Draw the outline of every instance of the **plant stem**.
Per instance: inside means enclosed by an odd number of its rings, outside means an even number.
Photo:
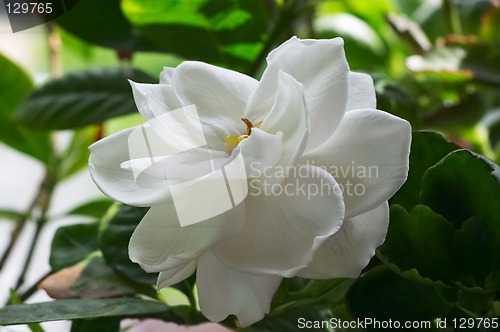
[[[444,12],[445,14],[445,18],[448,25],[448,29],[452,34],[459,35],[463,33],[462,28],[461,21],[458,9],[456,5],[455,0],[444,0],[443,5]]]
[[[13,229],[11,233],[9,242],[6,249],[3,254],[0,260],[0,271],[2,270],[18,240],[19,236],[23,230],[26,224],[27,220],[31,215],[36,206],[39,199],[42,185],[40,189],[35,196],[33,200],[30,204],[25,214],[20,218],[16,221],[16,225],[14,229]]]
[[[48,169],[45,177],[41,187],[39,198],[38,202],[40,207],[40,214],[36,221],[36,227],[34,235],[21,273],[16,283],[15,289],[16,291],[21,287],[24,282],[25,277],[29,266],[31,262],[34,251],[39,239],[42,229],[45,224],[47,220],[47,213],[50,205],[51,197],[54,187],[52,172]]]

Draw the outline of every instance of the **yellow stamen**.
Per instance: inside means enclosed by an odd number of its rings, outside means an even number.
[[[247,134],[243,135],[238,135],[240,136],[233,134],[229,135],[225,138],[224,147],[225,151],[229,154],[231,154],[233,150],[237,147],[240,142],[247,138],[251,135],[252,130],[253,126],[259,128],[262,123],[262,121],[257,122],[259,123],[254,124],[249,120],[245,118],[240,119],[246,124],[247,128]]]

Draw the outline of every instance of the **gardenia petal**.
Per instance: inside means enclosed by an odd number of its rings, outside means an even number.
[[[306,151],[324,142],[338,126],[343,116],[347,104],[349,67],[345,58],[343,47],[343,40],[339,38],[328,40],[303,40],[293,37],[270,53],[267,60],[268,66],[263,74],[261,81],[245,112],[247,118],[258,118],[262,114],[266,114],[274,102],[274,93],[278,88],[278,73],[282,70],[304,85],[305,97],[310,119],[310,131]]]
[[[409,162],[409,153],[411,138],[411,128],[409,122],[385,112],[374,110],[354,110],[346,113],[339,128],[328,142],[312,152],[304,155],[300,161],[305,162],[311,162],[328,170],[342,187],[346,211],[346,218],[350,218],[371,210],[389,199],[401,186],[406,180]]]
[[[150,120],[183,106],[176,95],[172,86],[163,84],[150,84],[138,83],[128,80],[131,85],[135,103],[140,113],[146,120]]]
[[[283,150],[278,165],[283,166],[288,166],[295,165],[298,159],[303,152],[307,140],[308,126],[309,128],[307,109],[304,100],[304,94],[303,85],[286,73],[281,71],[279,74],[278,87],[278,91],[276,95],[274,104],[271,110],[264,120],[260,128],[269,133],[282,133],[283,137]]]
[[[246,168],[247,178],[257,177],[261,175],[264,169],[276,165],[280,158],[281,158],[283,146],[282,138],[282,134],[270,134],[258,128],[253,128],[252,133],[247,139],[243,140],[235,150],[233,150],[232,157],[241,152]]]
[[[185,265],[211,247],[224,239],[239,232],[242,226],[245,207],[241,204],[226,212],[217,216],[199,223],[181,227],[173,203],[160,206],[152,207],[147,213],[134,231],[129,244],[129,256],[132,261],[138,263],[146,272],[157,272],[166,271]]]
[[[158,277],[157,284],[157,290],[174,285],[184,280],[192,275],[196,269],[197,265],[197,259],[189,261],[183,261],[182,265],[176,267],[169,270],[160,272]]]
[[[373,80],[371,76],[366,74],[354,72],[349,72],[349,90],[346,111],[356,110],[361,109],[376,109],[376,96],[374,84]]]
[[[282,278],[278,276],[266,275],[254,275],[242,273],[227,267],[223,264],[209,251],[199,259],[197,274],[197,283],[200,308],[203,314],[210,320],[215,322],[219,322],[225,319],[228,315],[233,314],[237,316],[241,327],[245,327],[250,325],[259,321],[269,312],[272,298],[281,283]]]
[[[229,70],[199,62],[184,62],[175,69],[172,78],[173,85],[176,93],[180,99],[181,103],[185,106],[194,104],[197,109],[209,147],[224,151],[224,141],[227,135],[246,132],[246,125],[240,120],[243,116],[246,104],[258,85],[258,81],[248,76]]]
[[[161,73],[160,74],[160,84],[167,84],[171,85],[172,83],[172,77],[175,70],[175,68],[169,67],[164,67]]]
[[[111,198],[129,205],[148,207],[166,203],[171,199],[170,192],[166,181],[157,178],[143,179],[147,183],[156,182],[154,187],[139,186],[136,181],[132,169],[120,168],[122,163],[129,161],[130,157],[129,150],[129,139],[130,135],[136,128],[130,128],[102,139],[90,146],[89,171],[93,180],[102,192]]]
[[[375,253],[376,248],[384,242],[387,231],[389,220],[389,212],[388,203],[385,202],[376,208],[361,215],[345,220],[340,230],[323,243],[316,253],[313,262],[306,268],[299,273],[298,276],[311,279],[350,278],[355,278],[359,276],[362,270],[369,262]]]
[[[212,249],[214,253],[224,265],[242,272],[257,274],[273,274],[285,277],[292,277],[300,270],[310,264],[314,253],[324,240],[335,233],[341,226],[344,215],[344,208],[341,194],[333,177],[322,169],[308,165],[304,165],[296,168],[284,182],[279,184],[280,192],[268,190],[267,194],[262,190],[263,184],[255,185],[250,183],[249,194],[245,200],[246,208],[245,223],[240,233],[229,238]],[[315,189],[319,190],[313,193]]]

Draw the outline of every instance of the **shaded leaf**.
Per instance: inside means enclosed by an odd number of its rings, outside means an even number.
[[[14,117],[21,122],[34,129],[67,129],[81,127],[91,124],[100,123],[108,119],[122,115],[137,112],[137,111],[128,79],[144,83],[152,83],[156,81],[141,71],[129,68],[101,68],[72,73],[51,81],[34,91],[20,106]]]
[[[451,310],[453,306],[442,298],[435,288],[410,281],[394,273],[386,267],[379,267],[371,270],[356,281],[347,294],[348,305],[357,318],[374,318],[380,320],[388,320],[390,319],[399,321],[432,320],[436,318],[441,317]],[[376,330],[371,326],[367,326],[367,330]]]
[[[120,318],[111,317],[111,318],[84,319],[74,320],[71,327],[71,332],[82,332],[97,331],[116,332],[120,331]]]
[[[79,295],[79,297],[90,298],[99,298],[120,296],[127,295],[131,295],[136,292],[128,286],[117,276],[112,268],[108,266],[102,256],[96,255],[86,264],[80,276],[71,286],[71,290]]]
[[[459,147],[453,143],[449,142],[439,133],[430,131],[413,131],[410,156],[410,164],[408,177],[405,183],[399,190],[390,200],[390,204],[398,204],[411,211],[415,205],[420,204],[420,193],[421,179],[424,174],[429,168],[437,163],[452,151],[459,149]]]
[[[500,194],[500,168],[487,158],[467,150],[458,150],[451,153],[445,158],[426,172],[422,179],[421,201],[435,211],[453,223],[456,229],[460,229],[463,222],[473,217],[477,218],[482,223],[494,234],[496,238],[500,240],[500,224],[497,219],[500,214],[500,205],[498,201]]]
[[[110,266],[118,273],[134,282],[145,285],[151,285],[156,284],[157,274],[150,274],[143,271],[138,264],[134,263],[129,259],[128,252],[128,245],[130,238],[136,227],[148,210],[148,208],[141,208],[124,205],[115,205],[105,218],[99,232],[99,245],[104,257]]]
[[[97,235],[99,224],[97,221],[92,223],[84,224],[78,224],[60,227],[56,232],[53,239],[51,247],[51,252],[49,262],[53,271],[57,271],[67,267],[72,266],[82,261],[90,254],[98,249],[98,244]]]
[[[49,321],[109,317],[133,317],[166,313],[170,310],[170,307],[160,302],[151,300],[143,300],[135,298],[113,298],[111,299],[76,299],[60,300],[42,303],[11,305],[0,309],[0,325],[6,325],[25,324]]]
[[[66,215],[79,215],[93,217],[98,218],[102,218],[106,211],[110,208],[114,201],[106,198],[102,198],[85,203],[67,212],[66,211]]]
[[[56,21],[62,28],[89,43],[116,49],[122,51],[153,51],[158,50],[154,45],[140,35],[124,16],[120,8],[120,0],[79,0],[77,6]]]
[[[414,267],[424,277],[428,277],[435,281],[440,280],[447,281],[455,275],[455,270],[452,259],[450,254],[454,231],[453,225],[441,216],[437,214],[427,207],[422,205],[415,206],[409,214],[403,207],[396,205],[392,205],[390,211],[390,224],[385,242],[380,248],[381,257],[387,262],[393,263],[401,270],[410,270]]]
[[[453,245],[453,252],[456,264],[459,266],[461,274],[460,279],[461,283],[469,287],[481,287],[487,289],[495,289],[500,287],[500,238],[495,238],[495,236],[484,223],[475,218],[472,218],[463,223],[461,229],[456,232]]]

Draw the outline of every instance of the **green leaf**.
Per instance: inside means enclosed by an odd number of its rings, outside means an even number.
[[[141,32],[145,36],[165,51],[190,59],[202,60],[208,62],[236,66],[241,66],[248,63],[248,53],[235,52],[236,45],[250,47],[258,47],[267,29],[267,15],[264,1],[246,0],[208,0],[186,1],[170,1],[154,0],[146,2],[138,0],[123,0],[121,6],[126,16]]]
[[[324,332],[332,330],[327,326],[321,326],[321,322],[326,321],[330,322],[332,317],[332,313],[330,309],[326,307],[316,306],[310,306],[292,310],[291,310],[276,316],[269,316],[247,329],[243,329],[242,331],[249,332],[253,331],[260,332],[288,331],[292,332],[297,331],[322,331]]]
[[[11,220],[13,221],[23,217],[25,215],[22,213],[14,210],[6,209],[0,209],[0,220],[6,219],[7,220]]]
[[[129,68],[101,68],[71,73],[49,82],[33,92],[20,106],[15,116],[21,122],[34,129],[67,129],[81,127],[91,124],[100,123],[108,119],[137,111],[128,79],[144,83],[152,83],[156,81],[143,72]]]
[[[387,80],[379,77],[374,77],[377,102],[377,108],[406,119],[415,127],[419,126],[419,120],[416,116],[417,108],[417,104],[415,99],[401,87],[401,83]]]
[[[144,38],[139,33],[124,16],[120,8],[120,0],[79,0],[77,6],[56,20],[57,24],[67,31],[89,43],[116,49],[122,51],[154,51],[159,49]]]
[[[447,78],[453,81],[466,81],[473,79],[479,82],[498,85],[500,82],[500,66],[497,52],[490,45],[486,45],[473,43],[468,44],[460,43],[454,44],[449,42],[449,45],[435,48],[424,55],[415,55],[409,58],[407,63],[410,70],[424,74],[429,74],[433,77],[437,78],[436,73],[447,74],[442,78]]]
[[[347,295],[348,305],[357,318],[369,318],[381,320],[387,320],[391,319],[400,321],[431,320],[442,316],[451,310],[453,306],[442,298],[435,288],[410,281],[394,273],[388,267],[379,267],[372,270],[358,279],[351,288]],[[374,330],[372,327],[367,326],[368,330]]]
[[[29,304],[10,305],[0,309],[0,325],[10,325],[35,323],[48,321],[82,319],[106,317],[133,317],[166,313],[170,310],[170,307],[158,301],[147,300],[143,300],[135,298],[113,298],[111,299],[80,299],[58,300],[50,302]]]
[[[134,293],[136,292],[117,276],[112,268],[108,266],[102,256],[98,254],[93,255],[87,263],[81,274],[75,282],[71,286],[71,291],[75,292],[81,295],[81,297],[98,298],[111,297],[136,294]]]
[[[489,230],[487,226],[476,218],[472,218],[462,224],[462,228],[456,232],[453,245],[453,252],[456,264],[459,266],[461,274],[460,279],[461,283],[469,287],[481,287],[487,289],[493,289],[500,288],[500,238],[495,238],[495,235]]]
[[[488,159],[467,150],[458,150],[451,153],[445,158],[426,172],[422,179],[421,202],[453,223],[456,229],[460,229],[463,222],[474,217],[483,224],[494,234],[496,238],[500,240],[500,224],[497,219],[500,214],[500,205],[498,201],[500,194],[500,170],[498,166]]]
[[[437,214],[427,207],[422,205],[416,205],[409,214],[403,207],[396,205],[392,205],[390,211],[390,223],[385,243],[379,248],[381,256],[384,261],[393,263],[400,269],[404,271],[416,268],[421,276],[437,280],[448,281],[455,273],[455,268],[450,254],[454,231],[453,225],[441,216]]]
[[[134,282],[145,285],[151,285],[156,283],[157,274],[149,274],[145,272],[136,264],[130,261],[128,254],[128,247],[129,241],[136,227],[148,210],[148,208],[141,208],[124,205],[115,205],[104,219],[99,232],[99,247],[109,265],[119,274],[129,279]]]
[[[13,304],[20,304],[23,302],[16,293],[14,289],[10,289],[10,303]],[[44,329],[37,323],[30,323],[32,324],[28,324],[28,326],[32,332],[44,332]]]
[[[60,227],[56,232],[53,239],[51,247],[51,252],[49,262],[53,271],[57,271],[67,267],[72,266],[82,261],[90,254],[98,249],[97,235],[99,224],[97,221],[92,223],[84,224],[78,224]]]
[[[430,131],[414,131],[412,134],[412,139],[410,157],[410,164],[408,177],[405,183],[394,196],[390,200],[390,204],[398,204],[410,211],[416,205],[420,203],[421,178],[428,169],[433,166],[452,151],[459,149],[459,147],[453,143],[447,141],[441,134]]]
[[[97,218],[102,218],[106,211],[110,208],[114,201],[106,198],[102,198],[104,199],[99,199],[88,202],[81,205],[65,213],[67,215],[74,215],[87,216]]]
[[[101,128],[98,126],[93,126],[74,131],[69,145],[58,155],[59,163],[59,177],[62,179],[70,176],[81,170],[83,168],[88,166],[88,161],[90,154],[88,147],[98,139]]]
[[[70,332],[82,332],[97,331],[116,332],[120,331],[120,318],[110,317],[112,318],[106,318],[88,319],[86,320],[82,319],[73,321]]]
[[[29,76],[19,67],[7,58],[0,54],[0,71],[2,75],[0,82],[0,141],[19,151],[36,158],[43,162],[47,162],[51,154],[51,145],[48,133],[35,133],[13,122],[13,116],[14,112],[18,106],[23,100],[33,89],[33,84]]]

